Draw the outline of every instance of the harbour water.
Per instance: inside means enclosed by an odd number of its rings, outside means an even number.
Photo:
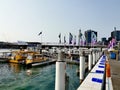
[[[47,89],[51,90],[55,90],[55,64],[50,65],[41,67],[33,67],[28,69],[24,67],[17,64],[10,63],[12,64],[4,63],[0,63],[0,90],[49,90]],[[74,65],[67,64],[66,70],[67,74],[69,77],[69,81],[68,90],[76,90],[78,88],[79,84],[79,78],[76,73],[76,68],[77,70],[78,66]]]

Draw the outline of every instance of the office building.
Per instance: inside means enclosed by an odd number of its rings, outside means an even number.
[[[120,41],[120,30],[116,30],[116,27],[114,27],[114,31],[111,32],[111,37],[116,39],[116,41]]]
[[[93,39],[95,39],[95,42],[97,42],[97,32],[92,30],[88,30],[86,31],[85,32],[85,36],[87,45],[91,45]]]

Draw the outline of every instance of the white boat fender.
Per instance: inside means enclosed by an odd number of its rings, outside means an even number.
[[[30,70],[28,70],[26,71],[27,75],[31,75],[32,73],[32,71]]]

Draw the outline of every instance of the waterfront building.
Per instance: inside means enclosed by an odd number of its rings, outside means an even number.
[[[85,31],[86,44],[88,45],[92,45],[91,44],[93,38],[91,37],[93,36],[92,33],[94,33],[96,40],[97,43],[97,32],[90,29],[90,30]]]
[[[111,37],[116,39],[116,41],[120,41],[120,30],[116,30],[116,27],[114,27],[114,31],[111,32]]]
[[[16,42],[13,43],[9,42],[0,42],[0,49],[20,49],[21,48],[26,49],[27,48],[27,44],[20,43]]]
[[[27,45],[27,49],[34,51],[40,51],[42,48],[42,44],[39,42],[27,42],[28,46]]]
[[[102,45],[107,45],[108,41],[107,41],[106,37],[102,37],[104,38],[101,38]]]

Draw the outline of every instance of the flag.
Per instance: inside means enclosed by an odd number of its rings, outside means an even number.
[[[86,38],[87,37],[83,36],[83,46],[87,45],[86,44]]]
[[[41,31],[38,35],[38,36],[42,34],[42,33]]]
[[[80,44],[82,46],[83,46],[83,42],[84,43],[82,38],[81,37]]]
[[[79,36],[77,37],[81,38],[82,36],[81,30],[79,30]]]
[[[81,30],[79,30],[78,39],[78,45],[80,45],[80,43],[82,36]]]
[[[61,32],[58,37],[59,37],[59,43],[61,43]]]
[[[84,36],[82,36],[80,40],[80,45],[82,46],[86,45],[86,40]]]
[[[84,46],[87,44],[86,39],[84,42]]]
[[[69,35],[69,44],[72,44],[73,36],[70,32]]]
[[[66,37],[64,35],[64,45],[66,42]]]
[[[82,38],[83,34],[82,35],[81,30],[79,30],[78,41],[78,45],[81,45]]]
[[[76,34],[74,37],[74,45],[76,45]]]
[[[108,48],[113,48],[113,45],[112,40],[111,40],[108,45]]]
[[[112,39],[113,46],[117,45],[116,44],[116,40],[117,39],[113,38]]]
[[[93,32],[91,32],[91,44],[94,45],[97,41],[97,37],[95,33]]]
[[[108,47],[108,48],[112,48],[116,45],[116,41],[115,38],[111,38],[113,39],[109,42]]]

